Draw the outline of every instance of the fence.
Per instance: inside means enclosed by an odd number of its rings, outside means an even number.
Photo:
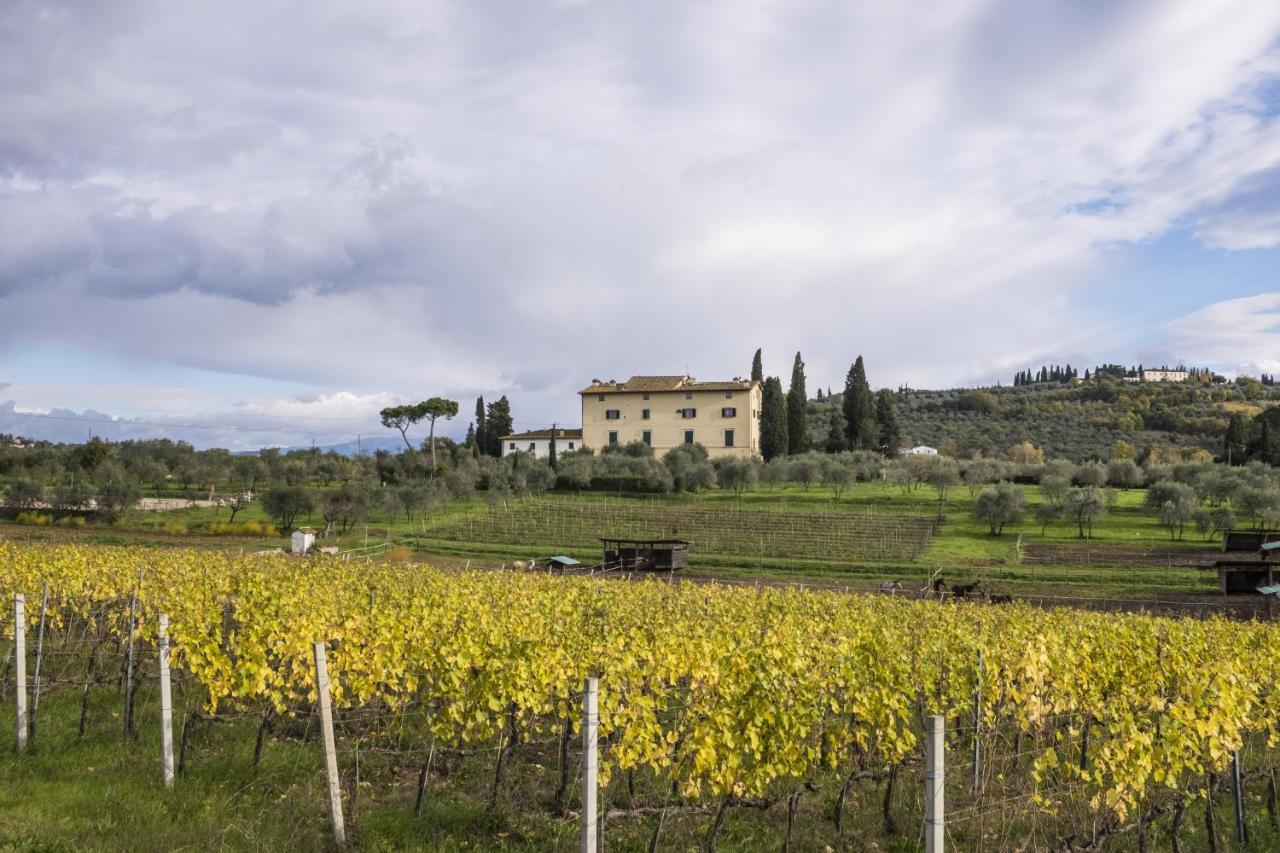
[[[1051,744],[1071,755],[1082,773],[1089,766],[1092,716],[1081,713],[1055,715],[1039,730],[984,724],[981,679],[969,718],[923,717],[919,720],[923,755],[883,768],[856,764],[841,769],[842,778],[793,780],[791,788],[760,798],[727,795],[712,803],[675,799],[654,784],[638,795],[633,781],[615,773],[608,786],[599,785],[601,761],[613,763],[613,744],[599,738],[600,693],[609,689],[608,672],[586,679],[581,691],[568,696],[578,709],[573,720],[565,719],[559,736],[542,740],[505,731],[495,747],[470,749],[470,756],[495,763],[492,799],[497,799],[503,766],[517,748],[554,754],[559,784],[554,799],[558,813],[566,813],[572,778],[578,779],[580,851],[602,850],[609,827],[640,819],[653,819],[652,850],[676,820],[707,818],[706,847],[713,850],[733,809],[786,810],[785,849],[797,849],[803,795],[839,789],[835,814],[814,819],[833,819],[838,837],[846,807],[859,781],[871,780],[885,784],[881,812],[886,834],[911,836],[897,825],[905,808],[920,816],[920,837],[927,851],[985,847],[986,839],[1054,832],[1065,838],[1061,850],[1093,849],[1110,837],[1134,830],[1144,839],[1159,818],[1169,818],[1171,833],[1178,834],[1190,801],[1182,794],[1154,804],[1133,823],[1094,820],[1087,839],[1069,835],[1067,821],[1038,809],[1041,799],[1054,799],[1058,809],[1077,824],[1087,824],[1086,786],[1077,775],[1051,775],[1028,786],[1029,765]],[[362,757],[382,751],[412,758],[414,751],[371,744],[367,732],[391,731],[392,712],[380,707],[332,707],[325,642],[313,643],[316,706],[288,711],[319,727],[330,830],[337,845],[348,842],[349,818],[355,811]],[[95,619],[109,619],[113,608],[128,624],[127,640],[118,646],[124,738],[136,737],[135,697],[139,685],[154,678],[159,690],[160,772],[164,786],[174,786],[190,766],[191,733],[198,721],[254,717],[254,713],[220,715],[186,712],[176,757],[168,619],[160,613],[154,649],[135,643],[137,596],[106,605]],[[26,647],[26,600],[20,593],[13,598],[14,642],[11,648],[17,749],[21,752],[34,746],[40,692],[63,687],[82,688],[87,696],[91,685],[111,682],[96,677],[100,633],[82,678],[40,678],[50,659],[66,664],[78,655],[70,622],[61,649],[46,649],[47,589],[42,601],[35,650]],[[1277,819],[1274,757],[1263,741],[1249,741],[1233,753],[1228,775],[1205,779],[1207,832],[1224,835],[1215,806],[1228,794],[1233,837],[1243,845],[1252,834],[1270,837]],[[467,755],[467,749],[440,750],[432,739],[417,781],[416,811],[421,811],[434,762],[444,751]],[[1266,784],[1268,826],[1255,818],[1250,827],[1247,786]],[[572,773],[570,726],[576,720],[582,733],[577,773]],[[261,712],[254,761],[260,757],[271,711]],[[344,803],[342,767],[357,776]],[[92,641],[87,623],[78,640]],[[9,685],[7,664],[0,702]],[[31,683],[26,663],[34,655]],[[154,675],[146,670],[154,653]],[[630,793],[620,802],[624,785]]]
[[[429,536],[450,540],[512,545],[596,548],[600,535],[627,538],[680,538],[689,540],[700,553],[732,556],[911,562],[923,553],[935,531],[938,518],[932,514],[890,515],[866,511],[838,512],[751,508],[649,498],[620,500],[547,496],[503,502],[437,521],[424,531]]]

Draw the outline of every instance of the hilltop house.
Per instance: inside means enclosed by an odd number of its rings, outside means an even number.
[[[554,430],[550,429],[536,430],[501,437],[502,457],[517,452],[529,452],[541,459],[549,457],[551,440],[554,433],[557,454],[580,449],[582,445],[582,430],[559,428]]]
[[[901,455],[934,456],[938,456],[938,450],[932,446],[924,445],[907,448],[903,448],[899,451]]]
[[[1189,377],[1189,372],[1184,369],[1172,369],[1163,368],[1161,369],[1146,369],[1142,370],[1142,381],[1149,382],[1181,382],[1186,381]]]
[[[658,456],[681,444],[702,444],[712,458],[731,456],[756,457],[760,455],[759,414],[762,402],[762,385],[759,381],[742,380],[698,382],[692,376],[634,376],[624,382],[593,380],[590,386],[580,391],[582,410],[582,443],[586,447],[597,451],[607,446],[641,441],[653,448]]]

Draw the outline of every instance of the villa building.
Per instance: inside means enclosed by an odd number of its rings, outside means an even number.
[[[756,457],[760,455],[759,415],[762,402],[762,385],[759,381],[742,380],[700,382],[689,376],[634,376],[624,382],[593,380],[592,384],[581,391],[583,446],[597,451],[607,446],[641,441],[650,446],[659,457],[680,444],[701,444],[712,458],[731,456]]]

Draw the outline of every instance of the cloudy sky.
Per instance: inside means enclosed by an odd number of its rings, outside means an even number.
[[[1040,362],[1185,362],[1247,372],[1280,371],[1280,4],[1272,0],[922,0],[918,2],[481,2],[6,1],[0,17],[0,430],[81,441],[86,435],[160,435],[231,447],[339,442],[378,432],[376,410],[396,400],[451,395],[469,415],[476,395],[509,395],[519,427],[577,423],[577,390],[594,378],[687,371],[703,379],[745,374],[759,345],[769,372],[786,375],[799,348],[814,385],[838,387],[854,355],[865,355],[873,385],[935,387],[993,381]]]

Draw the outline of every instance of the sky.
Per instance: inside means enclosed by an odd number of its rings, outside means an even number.
[[[1269,0],[931,0],[913,3],[734,0],[699,2],[383,2],[206,2],[6,0],[0,17],[0,431],[54,439],[165,437],[236,449],[338,443],[380,433],[379,408],[438,395],[460,400],[462,415],[440,431],[460,436],[479,396],[510,398],[517,428],[577,425],[579,390],[595,378],[688,373],[705,380],[747,375],[755,348],[785,384],[799,349],[813,388],[838,387],[859,353],[875,386],[948,387],[1010,381],[1014,371],[1047,363],[1188,363],[1232,373],[1280,372],[1280,3]]]

